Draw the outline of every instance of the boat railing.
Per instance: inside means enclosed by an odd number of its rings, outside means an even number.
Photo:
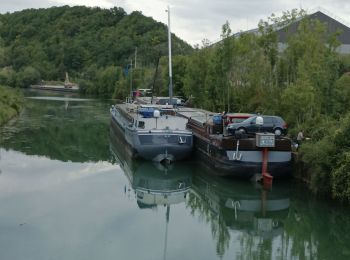
[[[128,112],[131,112],[129,111],[128,111],[127,107],[123,108],[120,106],[116,105],[114,108],[115,110],[130,122],[133,122],[134,121],[133,117],[128,114]]]

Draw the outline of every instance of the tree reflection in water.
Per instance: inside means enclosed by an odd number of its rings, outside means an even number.
[[[94,100],[83,99],[71,97],[39,96],[41,97],[26,98],[26,104],[21,116],[17,120],[14,125],[8,125],[0,129],[2,137],[1,144],[4,148],[22,152],[28,155],[41,155],[55,160],[76,162],[99,161],[107,161],[109,157],[108,148],[108,129],[109,121],[108,104]],[[44,92],[40,95],[51,95],[53,94]]]
[[[222,258],[232,243],[236,243],[235,248],[239,242],[240,250],[235,252],[238,259],[253,259],[270,258],[272,254],[272,247],[273,239],[283,233],[283,224],[288,214],[290,205],[289,194],[289,187],[288,183],[280,183],[274,187],[272,191],[266,191],[258,184],[254,184],[242,179],[242,181],[213,176],[213,172],[207,169],[200,168],[194,173],[191,193],[187,202],[187,207],[191,209],[191,214],[198,217],[200,220],[210,224],[212,236],[216,243],[216,253]]]

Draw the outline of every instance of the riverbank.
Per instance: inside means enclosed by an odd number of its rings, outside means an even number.
[[[7,122],[11,119],[19,114],[23,106],[24,100],[22,93],[18,90],[5,86],[0,86],[0,126],[4,125]]]
[[[327,122],[320,123],[320,126],[312,128],[313,137],[312,141],[304,142],[298,152],[298,156],[295,165],[295,177],[305,182],[310,190],[317,194],[326,196],[341,202],[350,203],[350,155],[349,151],[350,147],[349,137],[350,129],[350,113],[346,113],[339,119],[328,119]]]

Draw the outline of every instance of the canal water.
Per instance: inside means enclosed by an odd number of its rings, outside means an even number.
[[[0,259],[23,259],[27,260],[54,259],[147,259],[302,259],[350,259],[350,209],[313,196],[294,181],[275,182],[271,191],[264,191],[259,185],[249,182],[216,177],[215,172],[196,161],[181,162],[166,167],[148,162],[131,160],[123,143],[110,128],[109,108],[112,102],[46,93],[28,92],[26,100],[26,106],[21,116],[0,130]]]

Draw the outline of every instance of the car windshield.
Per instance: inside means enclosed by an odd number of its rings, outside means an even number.
[[[247,119],[246,119],[240,123],[248,123],[254,120],[255,118],[256,117],[251,117]]]

